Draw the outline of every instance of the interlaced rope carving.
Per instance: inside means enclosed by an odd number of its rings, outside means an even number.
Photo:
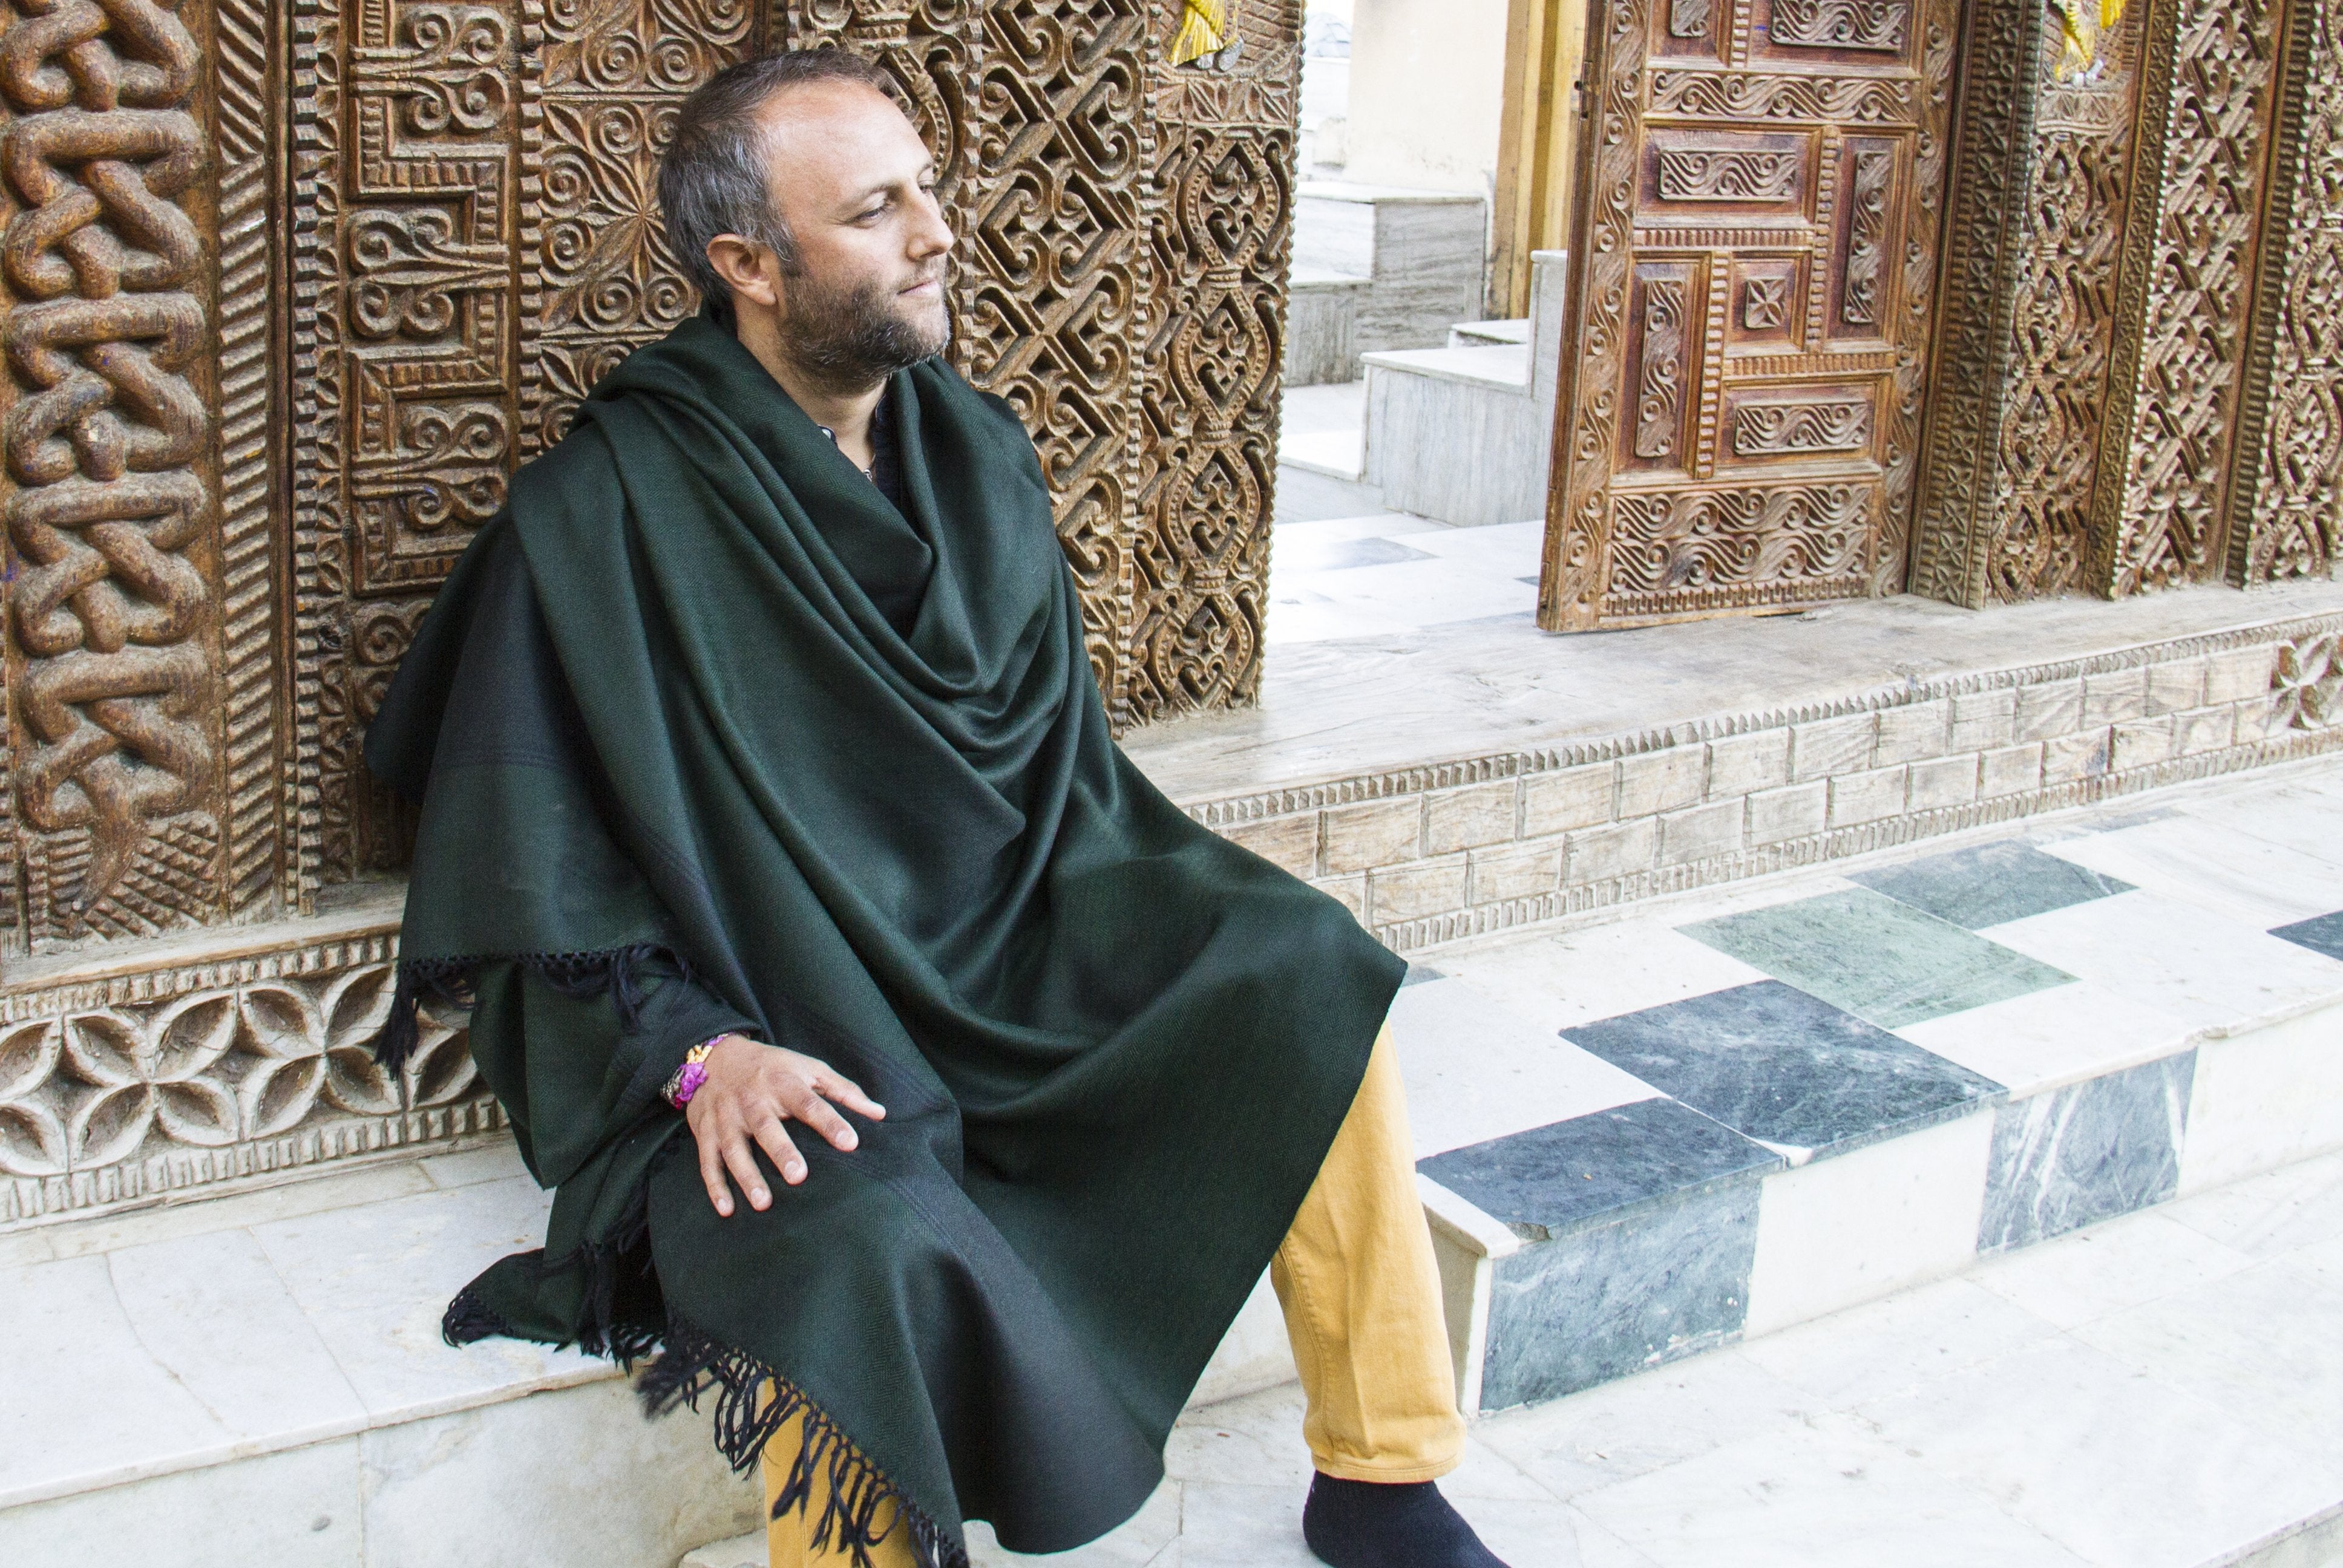
[[[175,8],[147,0],[15,0],[15,17],[0,35],[0,93],[15,118],[0,135],[0,168],[19,209],[0,236],[0,265],[18,302],[0,325],[0,344],[21,394],[0,429],[0,447],[17,487],[5,508],[10,537],[25,567],[15,597],[15,630],[27,658],[18,710],[33,741],[16,765],[22,811],[38,831],[88,830],[92,860],[76,904],[85,912],[113,889],[161,819],[198,803],[216,769],[208,715],[212,665],[201,640],[215,610],[211,588],[195,560],[213,510],[199,465],[210,431],[206,405],[188,371],[209,340],[200,284],[204,241],[179,200],[205,168],[204,137],[192,113],[202,59]]]

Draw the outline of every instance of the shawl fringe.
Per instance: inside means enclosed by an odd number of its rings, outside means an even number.
[[[403,1070],[420,1043],[419,1008],[427,997],[460,1010],[473,1005],[470,977],[478,964],[506,959],[528,965],[565,995],[579,1000],[608,992],[622,1030],[636,1027],[645,998],[645,981],[652,973],[690,979],[690,967],[679,956],[655,943],[640,942],[599,950],[409,960],[400,960],[390,1013],[373,1047],[377,1061],[393,1072]]]
[[[855,1448],[841,1428],[795,1383],[756,1357],[718,1342],[688,1322],[670,1315],[662,1352],[636,1384],[647,1413],[655,1416],[683,1405],[698,1411],[699,1394],[715,1389],[714,1440],[737,1472],[745,1472],[760,1459],[767,1444],[793,1419],[803,1422],[803,1440],[770,1514],[809,1510],[817,1477],[827,1475],[828,1499],[809,1540],[817,1552],[832,1546],[850,1554],[854,1568],[876,1568],[872,1552],[899,1528],[907,1530],[918,1568],[970,1568],[966,1550],[887,1481],[876,1466]]]
[[[615,1360],[628,1370],[658,1350],[660,1335],[656,1329],[618,1318],[617,1294],[622,1265],[639,1251],[638,1273],[649,1275],[648,1191],[638,1188],[607,1241],[584,1242],[568,1254],[539,1267],[545,1274],[583,1270],[586,1275],[585,1310],[576,1342],[585,1352]],[[456,1295],[442,1317],[443,1340],[458,1349],[487,1337],[525,1337],[487,1305],[477,1281]]]
[[[769,1442],[794,1419],[802,1422],[802,1442],[770,1515],[809,1509],[817,1477],[828,1480],[827,1500],[809,1541],[817,1551],[832,1546],[850,1555],[852,1568],[876,1568],[872,1552],[900,1528],[908,1533],[918,1568],[971,1568],[968,1553],[858,1451],[840,1427],[797,1385],[756,1357],[724,1345],[671,1313],[664,1329],[616,1318],[614,1302],[620,1264],[649,1237],[647,1200],[639,1197],[607,1243],[585,1243],[547,1270],[587,1270],[587,1314],[577,1342],[582,1351],[614,1360],[628,1371],[649,1360],[636,1384],[648,1418],[665,1414],[680,1405],[698,1411],[700,1395],[714,1391],[713,1440],[737,1473],[759,1463]],[[458,1293],[443,1315],[442,1338],[456,1348],[489,1337],[523,1337],[487,1302],[475,1284]]]

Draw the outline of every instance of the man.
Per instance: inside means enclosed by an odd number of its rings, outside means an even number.
[[[1168,1429],[1262,1269],[1272,1262],[1309,1396],[1307,1540],[1334,1568],[1490,1568],[1495,1562],[1432,1485],[1462,1447],[1437,1287],[1383,1017],[1403,970],[1330,900],[1193,824],[1148,785],[1109,739],[1037,457],[1007,404],[974,392],[943,364],[948,228],[927,152],[872,65],[828,50],[775,55],[725,71],[680,108],[659,185],[670,239],[708,307],[607,377],[560,447],[524,470],[439,597],[367,740],[376,774],[422,802],[388,1060],[412,1044],[415,1001],[434,990],[470,1002],[472,1050],[555,1206],[544,1250],[500,1261],[450,1305],[450,1341],[510,1333],[653,1362],[642,1383],[655,1409],[717,1388],[717,1440],[737,1465],[765,1464],[775,1563],[964,1564],[963,1522],[985,1518],[1014,1551],[1071,1549],[1129,1518],[1158,1483]]]

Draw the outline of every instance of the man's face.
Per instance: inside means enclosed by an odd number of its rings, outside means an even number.
[[[950,337],[943,285],[952,236],[935,199],[933,160],[904,115],[881,94],[858,84],[818,81],[781,93],[765,107],[768,182],[776,207],[798,244],[800,269],[781,277],[778,327],[785,353],[806,371],[844,390],[873,385],[890,372],[940,352]]]

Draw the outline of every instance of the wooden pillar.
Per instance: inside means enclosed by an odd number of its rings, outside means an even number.
[[[2328,371],[2343,196],[2328,167],[2337,138],[2336,0],[2134,0],[2089,75],[2057,81],[2056,17],[2037,0],[1978,0],[1972,19],[1915,557],[1913,590],[1970,607],[2078,591],[2107,597],[2221,576],[2241,584],[2329,569],[2343,466],[2343,371]]]
[[[2343,5],[2335,0],[2296,0],[2281,26],[2269,29],[2282,43],[2271,156],[2234,455],[2237,466],[2227,498],[2226,571],[2240,586],[2333,572],[2343,555],[2343,356],[2338,355],[2338,319],[2343,319]]]
[[[1587,0],[1512,0],[1507,25],[1505,82],[1494,201],[1489,308],[1494,317],[1521,317],[1529,315],[1532,252],[1565,248],[1570,229]]]

